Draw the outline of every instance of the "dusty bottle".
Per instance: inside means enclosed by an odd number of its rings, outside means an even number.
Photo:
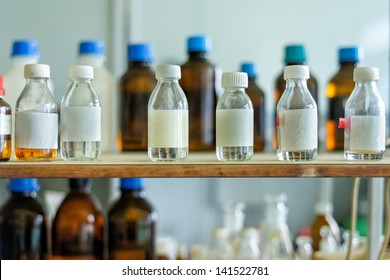
[[[263,89],[255,82],[258,77],[256,66],[254,63],[248,62],[241,65],[241,71],[248,73],[248,86],[246,90],[247,95],[249,96],[252,102],[254,113],[254,152],[258,151],[263,151],[265,146],[265,95]]]
[[[178,82],[181,76],[180,66],[174,65],[158,65],[156,71],[156,77],[158,81],[156,88],[153,91],[148,104],[148,156],[153,161],[169,161],[184,160],[188,154],[188,106],[186,97]]]
[[[101,105],[99,97],[91,83],[94,77],[93,67],[84,65],[74,65],[69,68],[69,77],[71,82],[69,87],[61,102],[60,127],[61,157],[65,160],[97,160],[101,152]]]
[[[377,88],[376,82],[379,78],[379,72],[378,68],[370,67],[355,67],[354,74],[355,87],[345,106],[345,118],[341,120],[340,127],[344,128],[344,158],[350,160],[378,160],[383,159],[385,151],[385,142],[386,138],[385,131],[386,125],[385,106]]]
[[[215,150],[215,109],[217,102],[217,89],[216,84],[217,80],[216,76],[217,67],[209,60],[208,56],[211,49],[211,38],[206,36],[192,36],[187,39],[187,44],[188,60],[181,66],[182,72],[182,78],[180,84],[184,91],[188,100],[190,117],[189,136],[189,147],[191,151],[198,151]]]
[[[348,47],[346,48],[340,48],[338,51],[339,68],[337,72],[330,80],[326,88],[326,93],[328,101],[328,111],[326,125],[326,139],[325,143],[328,151],[343,150],[344,146],[344,132],[342,129],[338,129],[338,124],[339,118],[343,118],[344,116],[345,105],[354,88],[355,84],[353,78],[353,72],[355,67],[357,67],[362,58],[362,51],[357,47]]]
[[[44,160],[48,161],[53,160],[57,157],[58,141],[58,118],[57,107],[52,95],[47,85],[47,81],[50,76],[50,69],[49,65],[41,64],[27,64],[24,69],[24,73],[26,80],[26,85],[19,97],[16,103],[15,114],[15,156],[17,160],[36,161]]]
[[[285,66],[284,76],[287,82],[285,90],[277,106],[277,137],[278,135],[277,157],[279,160],[294,161],[303,161],[316,159],[318,142],[317,136],[318,132],[317,115],[317,107],[313,98],[308,90],[306,81],[309,77],[309,70],[308,66],[297,65]]]
[[[12,129],[11,130],[12,124],[12,116],[11,118],[12,109],[10,105],[2,97],[5,96],[5,90],[3,86],[3,78],[4,77],[0,76],[0,161],[7,161],[10,159],[12,151],[11,137]]]
[[[69,179],[70,191],[59,206],[52,224],[52,259],[67,260],[92,260],[97,259],[99,260],[106,259],[105,248],[105,240],[104,225],[105,221],[100,203],[91,192],[91,179]]]
[[[47,218],[45,208],[41,202],[37,197],[39,186],[36,178],[26,178],[24,179],[11,179],[8,186],[11,196],[7,202],[0,208],[0,259],[17,260],[31,260],[48,259]]]
[[[249,160],[253,155],[253,142],[254,120],[252,103],[248,95],[246,94],[245,89],[248,85],[248,77],[246,73],[240,72],[225,72],[222,76],[222,86],[225,90],[218,101],[216,111],[216,154],[219,161],[242,161]]]
[[[120,134],[118,138],[118,145],[120,150],[125,151],[146,151],[148,147],[148,125],[147,121],[148,103],[152,92],[156,85],[155,73],[150,66],[153,60],[153,49],[151,44],[132,44],[128,46],[128,68],[126,72],[121,78],[119,83],[120,101],[119,105],[120,115]]]
[[[121,196],[113,205],[109,211],[108,218],[108,231],[109,235],[108,240],[109,259],[124,260],[151,260],[156,259],[155,244],[156,232],[157,214],[153,207],[146,197],[144,189],[144,180],[139,178],[122,178],[120,186],[121,192]]]

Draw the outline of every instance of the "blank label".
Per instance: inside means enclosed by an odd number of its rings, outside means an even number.
[[[101,141],[101,107],[86,107],[78,106],[80,107],[73,106],[75,107],[65,107],[61,109],[61,141]]]
[[[375,150],[380,151],[385,150],[385,116],[351,116],[350,133],[350,150]]]

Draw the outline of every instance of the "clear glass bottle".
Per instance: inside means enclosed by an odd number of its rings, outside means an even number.
[[[3,86],[3,78],[4,77],[0,76],[0,161],[7,161],[10,159],[12,152],[11,135],[12,131],[11,126],[12,128],[12,116],[11,118],[12,109],[10,105],[2,97],[5,96],[5,90]]]
[[[0,259],[5,260],[33,260],[48,259],[48,246],[49,244],[47,236],[48,232],[47,227],[47,217],[45,208],[40,200],[37,196],[39,189],[39,185],[36,178],[24,178],[22,179],[11,179],[8,185],[8,190],[12,193],[9,199],[0,209]]]
[[[258,233],[256,229],[252,228],[248,227],[250,228],[245,228],[241,231],[240,236],[240,237],[237,248],[235,251],[235,259],[240,260],[259,260],[261,256],[258,241]]]
[[[229,241],[229,231],[227,228],[223,227],[219,227],[214,230],[213,235],[213,240],[209,250],[209,259],[214,260],[233,260],[234,258],[234,250]]]
[[[376,82],[379,78],[379,72],[378,68],[370,67],[355,67],[354,74],[355,87],[345,106],[345,117],[341,125],[344,129],[344,157],[349,160],[379,160],[383,159],[385,151],[385,141],[386,136],[385,131],[386,125],[385,106],[377,88]]]
[[[307,87],[307,80],[309,77],[309,70],[308,66],[298,65],[286,66],[284,72],[284,77],[287,83],[286,88],[277,106],[277,117],[276,121],[277,125],[277,159],[287,161],[305,161],[315,159],[317,154],[318,140],[318,118],[316,102],[314,100]]]
[[[252,102],[244,90],[248,85],[248,78],[247,73],[239,72],[226,72],[222,74],[222,86],[225,90],[219,99],[217,104],[216,111],[216,154],[219,161],[243,161],[251,159],[253,155],[253,143],[254,119]]]
[[[148,156],[153,161],[172,161],[183,160],[188,156],[188,106],[186,97],[178,82],[181,76],[180,66],[174,65],[158,65],[156,69],[156,77],[158,81],[156,88],[153,91],[148,104]]]
[[[98,94],[95,91],[91,82],[94,76],[94,72],[92,66],[80,65],[74,65],[69,68],[69,76],[71,83],[61,102],[60,132],[61,150],[61,157],[65,160],[97,160],[101,152],[101,106]]]
[[[122,178],[120,184],[121,194],[120,198],[116,201],[110,209],[108,215],[108,241],[109,259],[116,260],[151,260],[156,259],[156,250],[155,246],[156,240],[157,214],[152,205],[146,197],[144,187],[144,180],[139,178]]]
[[[55,159],[57,155],[58,143],[58,119],[57,106],[47,85],[47,82],[50,77],[50,69],[49,65],[43,64],[26,64],[24,70],[24,75],[26,79],[26,85],[19,97],[16,103],[15,114],[15,156],[17,160],[34,161],[50,161]]]
[[[242,201],[237,201],[229,200],[223,203],[223,225],[228,229],[229,233],[229,240],[233,248],[236,248],[239,239],[240,233],[244,226],[245,215],[244,211],[246,204]]]

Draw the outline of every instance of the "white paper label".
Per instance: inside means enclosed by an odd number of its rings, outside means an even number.
[[[70,141],[101,141],[101,107],[72,106],[73,107],[63,107],[61,110],[60,120],[61,136],[61,141],[69,142]]]
[[[188,110],[150,110],[148,116],[148,143],[149,147],[158,148],[184,148],[188,147]]]
[[[284,110],[280,111],[279,116],[279,128],[281,145],[280,146],[281,150],[286,151],[296,151],[309,150],[316,149],[318,145],[317,134],[317,113],[316,109],[299,109],[295,110]]]
[[[58,114],[54,113],[25,112],[24,112],[15,112],[15,147],[18,148],[49,149],[58,149]]]
[[[0,114],[0,135],[10,135],[11,133],[11,115],[6,115],[2,114],[1,116]]]
[[[216,146],[221,147],[253,146],[254,126],[254,116],[253,109],[222,109],[216,111]]]
[[[385,116],[351,116],[350,125],[350,150],[385,150]]]

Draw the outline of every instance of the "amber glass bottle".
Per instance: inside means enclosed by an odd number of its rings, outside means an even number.
[[[256,65],[251,62],[241,63],[241,71],[248,73],[248,86],[246,90],[247,95],[251,98],[254,111],[254,152],[264,151],[265,141],[265,95],[263,90],[256,84],[257,72]]]
[[[5,94],[5,90],[3,86],[3,78],[4,77],[0,76],[0,161],[6,161],[10,160],[12,148],[11,143],[11,130],[12,128],[11,123],[11,119],[12,107],[2,98]]]
[[[290,65],[307,65],[307,59],[306,50],[304,45],[287,45],[285,48],[284,60],[285,66]],[[275,83],[275,92],[274,115],[274,119],[276,122],[276,107],[283,93],[286,88],[286,82],[283,76],[283,71],[277,76]],[[307,81],[307,87],[318,107],[318,83],[316,78],[310,70],[310,77]],[[276,123],[274,123],[274,129],[273,146],[275,150],[277,146],[276,127]]]
[[[108,242],[109,259],[118,260],[151,260],[156,259],[155,246],[155,234],[157,218],[157,214],[150,203],[145,196],[143,179],[135,178],[123,178],[120,185],[121,191],[121,197],[114,204],[109,211],[108,220],[109,244]]]
[[[0,208],[0,259],[15,260],[31,260],[48,259],[47,218],[45,210],[43,206],[37,197],[37,193],[39,186],[36,178],[26,178],[24,179],[11,179],[8,188],[11,193],[11,198]]]
[[[188,60],[181,66],[182,76],[179,82],[186,95],[189,108],[189,147],[190,151],[200,151],[215,150],[215,110],[217,102],[216,85],[216,66],[209,61],[208,56],[211,46],[211,39],[206,36],[193,36],[188,38],[187,42]]]
[[[152,45],[148,44],[130,44],[128,47],[128,69],[121,78],[119,82],[120,101],[119,105],[120,111],[120,134],[118,138],[118,148],[122,151],[147,151],[148,145],[148,104],[151,93],[156,85],[155,74],[151,67],[153,56],[153,52]]]
[[[106,259],[105,250],[104,217],[99,203],[95,197],[91,192],[91,179],[69,179],[70,191],[61,204],[58,209],[52,224],[52,259],[67,260],[83,260]]]
[[[344,118],[344,113],[345,105],[355,86],[355,82],[353,80],[353,73],[354,69],[358,64],[361,59],[361,52],[358,47],[349,47],[347,48],[340,48],[338,52],[339,68],[337,72],[330,80],[326,89],[326,93],[328,100],[328,112],[326,126],[326,147],[328,151],[343,150],[344,148],[344,130],[338,128],[338,124],[339,118]]]

